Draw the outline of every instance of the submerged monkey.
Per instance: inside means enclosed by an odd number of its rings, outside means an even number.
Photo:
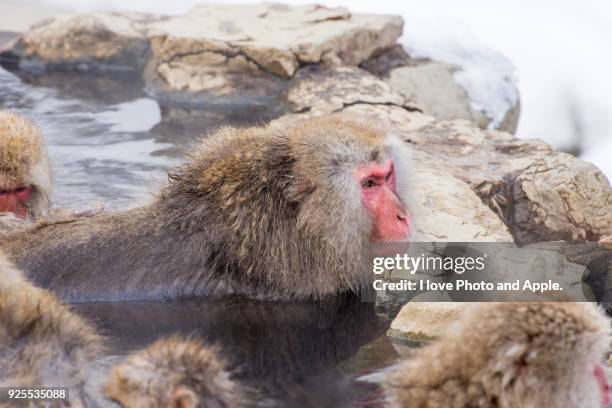
[[[175,337],[170,337],[156,342],[147,348],[130,356],[122,363],[112,369],[106,384],[106,393],[108,397],[117,402],[123,407],[179,407],[183,408],[210,407],[235,407],[243,405],[246,395],[243,389],[233,380],[214,350],[203,346],[201,342]]]
[[[394,407],[416,408],[469,407],[496,408],[537,408],[544,407],[567,408],[601,408],[610,406],[610,391],[601,361],[610,344],[610,323],[596,306],[586,303],[485,303],[468,306],[460,320],[443,337],[419,350],[385,381],[384,385],[389,395],[389,404]]]
[[[0,252],[0,386],[23,387],[69,387],[69,397],[66,402],[75,407],[87,406],[156,407],[238,407],[246,394],[240,384],[234,381],[214,348],[207,347],[202,342],[175,337],[160,340],[149,347],[128,357],[114,366],[99,361],[104,355],[104,338],[99,335],[91,324],[60,302],[48,291],[34,287]]]
[[[72,399],[82,402],[84,395],[88,394],[87,385],[96,375],[93,362],[102,355],[102,339],[88,322],[72,312],[69,307],[60,303],[51,292],[34,287],[0,252],[0,386],[27,387],[39,386],[56,387],[70,386]]]
[[[9,222],[8,214],[18,218],[35,218],[45,215],[49,208],[52,191],[52,177],[49,159],[40,129],[29,120],[15,113],[0,110],[0,216],[0,223],[4,221]]]
[[[41,226],[25,233],[15,233],[0,245],[36,284],[53,290],[67,301],[161,300],[187,296],[237,294],[266,299],[319,298],[342,292],[357,291],[370,277],[364,258],[364,248],[372,241],[408,241],[412,229],[409,215],[400,197],[406,189],[405,153],[384,126],[339,115],[298,122],[284,127],[274,126],[239,129],[225,128],[201,142],[188,162],[170,173],[170,181],[150,206],[67,222]]]

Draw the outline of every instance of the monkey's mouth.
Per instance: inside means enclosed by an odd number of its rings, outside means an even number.
[[[28,186],[24,186],[9,190],[0,190],[0,213],[5,212],[12,213],[21,218],[26,218],[28,215],[28,203],[32,196],[33,187]]]

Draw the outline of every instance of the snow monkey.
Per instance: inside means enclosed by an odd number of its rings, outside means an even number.
[[[79,406],[83,405],[83,398],[88,392],[86,384],[93,372],[91,364],[102,353],[101,338],[89,323],[72,312],[67,306],[62,304],[50,292],[32,286],[15,267],[0,252],[0,386],[26,387],[41,386],[54,387],[70,387],[70,402]]]
[[[160,340],[149,347],[127,358],[111,368],[110,363],[99,361],[105,352],[104,338],[97,334],[95,328],[65,305],[61,303],[49,291],[34,287],[0,252],[0,386],[25,387],[69,387],[69,404],[74,407],[89,406],[116,406],[113,401],[124,407],[234,407],[245,395],[244,388],[232,379],[214,348],[207,347],[202,342],[175,337]]]
[[[241,129],[225,128],[200,142],[188,162],[170,173],[168,183],[149,206],[43,226],[10,236],[0,244],[12,258],[38,285],[51,289],[66,301],[156,300],[190,296],[240,294],[261,299],[317,299],[342,292],[357,291],[370,277],[363,249],[371,241],[408,241],[412,229],[410,217],[400,197],[406,189],[406,157],[399,142],[381,125],[370,119],[366,121],[342,115],[334,115],[290,124]]]
[[[242,406],[246,396],[241,387],[233,380],[214,350],[203,346],[201,342],[174,337],[170,337],[156,342],[147,348],[130,356],[122,363],[113,368],[106,384],[106,393],[108,397],[117,402],[123,407],[177,407],[181,408],[212,407],[224,408]]]
[[[17,114],[5,111],[0,111],[0,213],[10,213],[19,218],[28,218],[39,217],[45,214],[49,207],[52,190],[52,180],[50,162],[40,130],[29,120]]]
[[[400,368],[387,379],[385,386],[393,406],[421,408],[455,407],[526,408],[552,407],[559,408],[595,408],[606,407],[611,403],[608,384],[601,361],[610,344],[609,322],[594,305],[586,303],[534,303],[503,303],[470,305],[458,323],[438,340],[418,351],[414,358],[401,363]]]

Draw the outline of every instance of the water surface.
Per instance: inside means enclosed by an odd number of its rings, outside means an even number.
[[[77,311],[90,318],[107,337],[110,358],[120,357],[146,346],[159,338],[174,334],[202,338],[206,343],[217,345],[240,379],[259,392],[264,406],[352,406],[371,392],[371,387],[351,381],[356,377],[394,362],[398,356],[385,336],[389,321],[375,314],[373,303],[363,303],[355,297],[340,298],[322,303],[296,302],[257,302],[234,297],[225,299],[199,299],[160,303],[111,303],[75,305]],[[55,178],[54,207],[85,208],[102,202],[106,208],[126,208],[150,197],[159,185],[165,182],[167,170],[181,162],[184,154],[199,138],[224,125],[247,125],[269,121],[275,114],[246,109],[207,110],[172,106],[162,106],[143,91],[144,85],[136,76],[95,76],[84,73],[56,72],[38,73],[10,72],[0,67],[0,109],[9,109],[29,117],[41,127],[52,159]]]
[[[166,179],[166,171],[183,160],[184,151],[201,137],[224,125],[246,125],[266,122],[276,115],[245,109],[224,111],[189,109],[176,106],[162,106],[145,93],[143,84],[139,77],[128,75],[98,75],[74,72],[52,72],[40,73],[10,72],[0,67],[0,108],[18,112],[33,120],[41,127],[52,159],[55,178],[55,207],[83,208],[102,203],[108,208],[122,208],[147,199]]]

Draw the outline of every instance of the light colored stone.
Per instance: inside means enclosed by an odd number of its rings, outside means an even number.
[[[356,67],[343,66],[330,68],[312,66],[300,70],[290,84],[288,92],[287,99],[291,112],[308,112],[313,115],[337,112],[348,106],[359,105],[389,105],[401,107],[411,110],[417,110],[418,108],[392,89],[389,85],[363,70]]]
[[[356,68],[335,68],[313,67],[297,75],[291,82],[288,101],[293,113],[274,121],[281,122],[341,111],[359,115],[369,115],[388,122],[411,149],[415,168],[413,190],[418,193],[409,201],[419,206],[413,210],[418,213],[417,231],[423,239],[471,241],[509,241],[508,229],[518,243],[558,240],[570,241],[595,240],[612,233],[612,190],[607,179],[596,167],[567,154],[556,151],[546,144],[536,140],[521,140],[506,132],[482,130],[466,120],[437,121],[431,116],[416,111],[419,107],[408,100],[401,104],[397,93],[385,85],[383,81]]]
[[[148,46],[148,41],[145,34],[146,24],[158,18],[152,15],[137,13],[93,13],[89,14],[65,14],[39,22],[19,38],[11,51],[21,58],[22,66],[35,65],[47,66],[52,65],[62,65],[87,69],[112,68],[138,70],[142,67]]]
[[[569,242],[598,239],[612,233],[612,190],[607,179],[597,168],[570,155],[553,150],[550,146],[537,140],[520,140],[505,132],[480,130],[463,120],[433,122],[415,131],[407,132],[406,137],[416,149],[427,152],[437,167],[445,169],[468,184],[477,194],[509,227],[515,239],[520,243],[556,240],[565,240]]]
[[[438,62],[428,62],[416,65],[399,67],[391,70],[386,81],[391,87],[410,99],[418,102],[424,112],[442,120],[453,119],[465,119],[470,120],[482,128],[486,128],[490,120],[481,112],[473,110],[470,106],[469,99],[465,91],[454,79],[454,74],[457,68],[449,64]]]
[[[378,50],[392,46],[401,34],[403,23],[398,16],[352,14],[345,8],[332,9],[316,5],[296,6],[268,3],[233,5],[205,5],[197,6],[185,15],[152,24],[150,28],[152,36],[164,36],[166,41],[172,42],[171,47],[164,44],[153,51],[161,62],[181,58],[181,42],[186,41],[194,52],[218,52],[224,55],[232,54],[243,55],[263,70],[284,78],[290,78],[300,64],[320,62],[325,54],[335,54],[344,64],[357,65]]]
[[[159,99],[202,106],[252,105],[281,105],[288,81],[304,64],[329,63],[355,66],[381,50],[392,47],[402,32],[403,20],[398,16],[366,14],[351,14],[346,8],[329,8],[317,5],[291,6],[274,3],[201,5],[180,16],[162,16],[134,13],[97,13],[61,15],[40,23],[27,32],[5,52],[16,58],[22,68],[50,68],[91,70],[108,69],[128,69],[142,73],[149,91]]]
[[[392,46],[401,34],[403,22],[398,16],[351,14],[344,8],[332,9],[315,5],[295,6],[267,3],[245,5],[200,5],[184,15],[157,22],[148,26],[151,45],[151,56],[145,72],[145,78],[150,89],[158,95],[168,95],[176,99],[176,91],[197,95],[199,103],[217,99],[217,103],[229,103],[280,104],[279,96],[284,95],[286,83],[302,65],[331,61],[337,64],[357,65],[379,50]]]
[[[608,251],[612,251],[612,235],[608,235],[600,240],[598,243],[600,246],[608,250]]]
[[[546,144],[536,140],[521,140],[506,132],[482,130],[466,120],[437,121],[431,116],[418,112],[418,106],[409,101],[401,102],[401,98],[380,79],[357,68],[332,67],[312,67],[298,73],[291,82],[288,98],[293,114],[277,119],[276,123],[341,111],[359,115],[367,115],[390,124],[392,128],[411,148],[415,168],[413,184],[416,192],[411,201],[417,205],[413,211],[418,213],[417,231],[422,239],[435,240],[486,241],[508,241],[507,228],[518,243],[522,244],[539,241],[562,240],[573,242],[598,239],[612,233],[612,190],[607,179],[596,167],[567,154],[556,151]]]
[[[476,109],[467,92],[457,79],[457,73],[461,68],[448,63],[420,58],[412,58],[398,45],[374,57],[363,63],[362,67],[387,82],[391,87],[422,108],[423,112],[433,116],[440,120],[462,119],[469,120],[484,129],[488,128],[492,121],[488,114],[480,109]],[[516,104],[506,111],[504,117],[500,121],[497,129],[515,133],[518,123],[520,111],[520,103],[517,98]]]
[[[427,293],[418,296],[404,306],[392,323],[388,335],[393,338],[422,342],[438,338],[448,326],[459,318],[467,303],[459,303],[451,302],[447,295],[435,293]]]
[[[416,151],[412,158],[415,175],[411,181],[412,190],[410,203],[410,210],[413,216],[416,232],[415,241],[422,242],[434,242],[438,241],[457,242],[512,242],[512,236],[506,226],[495,213],[488,208],[474,192],[468,184],[434,165],[435,158]]]

